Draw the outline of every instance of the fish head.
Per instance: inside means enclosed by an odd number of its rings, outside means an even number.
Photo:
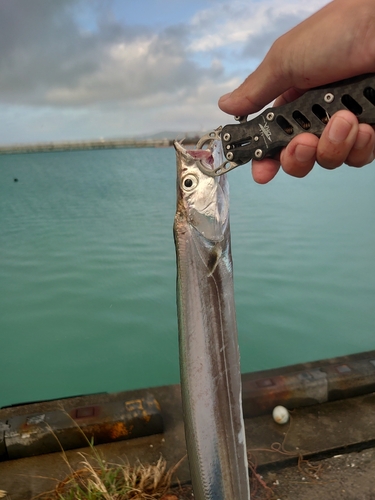
[[[214,169],[223,162],[222,146],[220,140],[215,140],[209,149],[186,150],[178,141],[174,143],[177,159],[177,213],[208,240],[216,242],[223,240],[225,229],[228,223],[229,215],[229,190],[226,175],[215,177],[203,173],[199,167],[199,162],[203,162],[206,168]]]

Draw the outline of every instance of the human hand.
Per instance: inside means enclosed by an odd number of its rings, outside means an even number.
[[[275,42],[258,68],[233,92],[222,97],[219,102],[219,106],[222,110],[234,115],[246,115],[260,110],[276,97],[275,106],[293,101],[307,89],[357,75],[375,71],[375,4],[373,0],[335,0],[281,37]],[[278,159],[265,159],[261,161],[253,161],[253,179],[260,183],[267,183],[276,175],[281,165],[285,172],[296,177],[303,177],[311,171],[316,161],[325,168],[333,169],[345,163],[352,166],[360,167],[374,160],[375,133],[372,127],[366,124],[359,124],[357,118],[350,111],[338,111],[330,120],[320,138],[308,133],[298,135],[282,150]]]

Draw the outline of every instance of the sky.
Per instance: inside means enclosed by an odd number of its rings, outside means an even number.
[[[198,131],[204,133],[232,120],[217,108],[218,97],[238,86],[260,62],[275,39],[326,4],[326,0],[56,0],[0,0],[0,144],[146,136],[165,131],[189,132]]]

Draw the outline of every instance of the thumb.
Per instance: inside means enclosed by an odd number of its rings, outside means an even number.
[[[246,115],[254,113],[258,111],[268,104],[285,91],[290,88],[291,84],[287,78],[273,66],[269,63],[267,57],[254,72],[248,76],[244,82],[236,89],[232,92],[224,95],[220,98],[218,104],[220,109],[225,112],[232,115]]]

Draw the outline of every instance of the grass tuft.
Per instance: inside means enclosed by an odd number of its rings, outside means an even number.
[[[51,491],[39,496],[39,500],[159,500],[170,490],[172,476],[181,462],[171,469],[167,469],[167,463],[161,456],[155,465],[150,464],[145,465],[140,462],[133,466],[128,465],[107,464],[101,457],[95,448],[91,448],[94,453],[94,466],[87,456],[81,453],[82,459],[81,468],[72,472]]]
[[[167,470],[167,461],[161,456],[155,464],[144,465],[139,461],[133,466],[127,463],[121,465],[106,462],[94,445],[93,440],[90,441],[80,427],[73,421],[84,437],[90,449],[91,454],[78,453],[82,458],[79,469],[74,470],[70,464],[67,456],[57,436],[51,427],[47,426],[61,448],[62,456],[70,472],[64,480],[58,482],[53,490],[36,496],[32,500],[160,500],[168,500],[166,493],[170,490],[172,477],[182,462],[185,456],[173,467]]]

